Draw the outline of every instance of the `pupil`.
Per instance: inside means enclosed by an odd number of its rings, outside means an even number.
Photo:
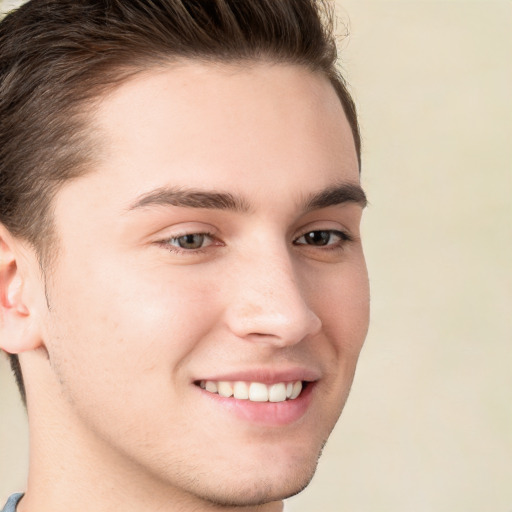
[[[330,238],[330,234],[328,232],[324,231],[316,231],[308,233],[305,237],[307,242],[312,245],[322,246],[328,244]]]
[[[204,235],[196,234],[191,234],[180,237],[178,240],[180,248],[191,249],[197,249],[201,247],[203,243],[204,239]]]

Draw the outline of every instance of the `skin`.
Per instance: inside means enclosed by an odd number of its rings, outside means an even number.
[[[128,82],[103,99],[91,120],[94,135],[102,142],[98,162],[90,173],[64,185],[55,198],[54,214],[60,249],[52,272],[43,280],[33,251],[2,228],[2,294],[4,350],[20,353],[26,381],[31,437],[29,489],[18,510],[65,511],[86,503],[89,510],[237,510],[281,511],[281,500],[306,486],[315,470],[319,454],[345,403],[368,326],[368,282],[359,229],[363,205],[356,201],[305,209],[305,201],[310,195],[345,184],[359,185],[357,158],[350,129],[335,91],[325,78],[300,67],[262,63],[240,66],[184,62],[169,68],[152,70]],[[271,372],[303,368],[315,374],[309,407],[299,419],[283,425],[267,425],[244,419],[204,397],[195,380],[236,372]],[[149,193],[166,187],[230,193],[244,208],[196,208],[159,204],[134,205]],[[198,248],[178,248],[182,235],[202,234],[191,239]],[[312,232],[327,239],[327,245],[315,245],[303,235]]]

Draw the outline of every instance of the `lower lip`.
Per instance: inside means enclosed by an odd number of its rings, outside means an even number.
[[[205,399],[241,419],[258,425],[279,427],[292,424],[304,417],[309,408],[312,400],[314,387],[316,383],[310,382],[296,399],[279,402],[255,402],[248,400],[228,398],[197,388]]]

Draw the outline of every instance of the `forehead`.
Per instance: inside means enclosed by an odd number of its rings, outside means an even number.
[[[321,189],[340,181],[358,182],[358,165],[352,134],[336,92],[325,77],[299,66],[264,63],[254,63],[241,65],[207,64],[185,61],[145,72],[119,87],[101,101],[92,121],[93,131],[103,147],[96,171],[85,179],[97,180],[98,198],[109,192],[108,202],[124,201],[120,208],[145,192],[163,186],[224,189],[244,196],[257,195],[258,191],[287,191],[292,195],[295,184]]]

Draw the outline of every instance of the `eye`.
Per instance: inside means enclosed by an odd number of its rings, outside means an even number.
[[[191,233],[171,238],[165,241],[165,244],[171,248],[194,251],[195,250],[199,250],[212,245],[213,241],[211,235],[204,233]]]
[[[327,246],[340,245],[344,241],[350,241],[351,237],[346,233],[336,230],[314,230],[306,233],[294,241],[294,244],[299,245],[306,245],[320,247]]]

